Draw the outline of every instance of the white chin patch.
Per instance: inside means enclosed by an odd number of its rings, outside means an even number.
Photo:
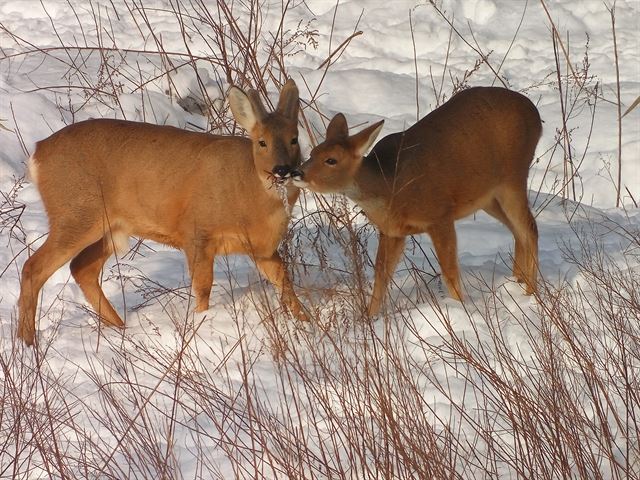
[[[292,180],[293,185],[299,188],[306,188],[308,185],[308,183],[301,179],[297,178],[294,177]]]

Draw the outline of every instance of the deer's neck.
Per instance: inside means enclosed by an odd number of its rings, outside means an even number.
[[[344,193],[362,209],[371,222],[381,228],[385,222],[390,198],[390,190],[388,182],[393,182],[393,179],[386,179],[379,170],[377,173],[374,169],[361,167],[357,173],[350,188]]]
[[[380,202],[388,200],[394,181],[393,175],[385,175],[381,168],[376,164],[372,164],[366,157],[362,163],[355,176],[351,188],[345,194],[356,203]]]

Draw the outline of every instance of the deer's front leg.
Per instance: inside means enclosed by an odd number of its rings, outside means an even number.
[[[201,312],[208,310],[210,294],[213,282],[213,270],[214,256],[208,252],[206,248],[196,246],[185,250],[192,282],[192,291],[196,300],[195,312]]]
[[[271,257],[255,258],[256,265],[265,278],[271,282],[280,294],[283,303],[299,321],[309,321],[308,315],[295,294],[294,290],[283,261],[278,252],[275,252]]]
[[[383,301],[387,292],[388,286],[392,278],[398,262],[404,250],[406,237],[393,237],[380,233],[379,242],[375,265],[375,278],[372,296],[369,306],[368,311],[369,316],[374,316],[379,313]]]

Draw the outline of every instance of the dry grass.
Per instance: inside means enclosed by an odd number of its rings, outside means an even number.
[[[185,305],[178,292],[166,292],[162,302],[175,331],[168,338],[107,335],[85,346],[86,358],[78,364],[56,365],[64,355],[51,343],[32,351],[16,344],[0,353],[3,382],[0,397],[2,477],[19,478],[28,474],[59,478],[232,478],[545,478],[634,478],[640,471],[637,448],[640,429],[640,276],[638,272],[639,235],[606,222],[628,247],[619,258],[610,258],[597,238],[603,226],[590,222],[563,251],[566,261],[575,265],[578,281],[558,286],[546,284],[535,302],[523,309],[504,288],[495,290],[490,281],[481,287],[487,292],[466,306],[466,317],[448,311],[438,297],[416,304],[414,299],[395,290],[384,317],[373,324],[358,315],[362,287],[355,281],[339,292],[326,291],[308,304],[321,313],[313,327],[300,331],[272,310],[273,294],[257,292],[252,304],[240,299],[229,305],[234,335],[219,345],[208,344],[204,332],[212,319],[181,314]],[[341,252],[365,271],[364,256]],[[326,237],[347,244],[345,232],[329,232]],[[255,323],[255,311],[270,312],[262,323]],[[357,307],[344,309],[339,300]],[[193,470],[181,471],[186,462]]]

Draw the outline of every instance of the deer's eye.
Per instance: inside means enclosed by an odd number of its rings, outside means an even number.
[[[267,145],[265,141],[263,140],[259,140],[259,144],[261,148],[262,146],[264,149]]]
[[[297,145],[298,143],[298,139],[299,138],[295,137],[291,140],[291,144],[293,145]]]
[[[337,164],[337,160],[334,158],[329,158],[325,160],[325,163],[328,165],[335,165]]]

